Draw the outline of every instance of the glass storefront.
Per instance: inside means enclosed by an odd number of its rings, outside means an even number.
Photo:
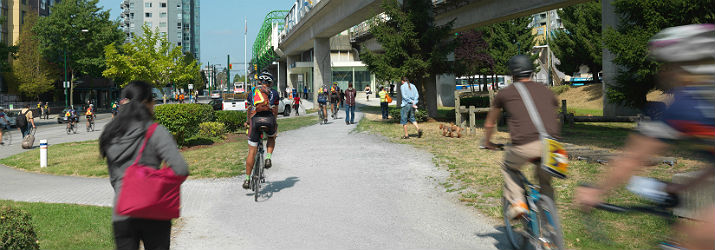
[[[353,82],[354,88],[358,90],[363,90],[367,86],[371,85],[371,81],[370,72],[364,67],[356,67],[342,68],[344,67],[336,68],[338,67],[332,69],[332,81],[337,82],[339,87],[342,89],[347,89],[349,82]]]

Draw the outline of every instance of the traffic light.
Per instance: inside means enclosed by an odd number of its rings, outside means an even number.
[[[232,64],[229,64],[229,69],[232,69]]]
[[[257,71],[257,64],[254,64],[254,71]]]

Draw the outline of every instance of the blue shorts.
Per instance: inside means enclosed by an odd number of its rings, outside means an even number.
[[[410,104],[401,107],[400,116],[400,123],[405,126],[408,122],[416,122],[415,115],[415,111],[412,107]]]

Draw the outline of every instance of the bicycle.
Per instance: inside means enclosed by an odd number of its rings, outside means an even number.
[[[318,111],[319,115],[319,124],[321,125],[326,124],[326,120],[325,115],[323,111],[324,105],[320,103]]]
[[[86,128],[87,132],[93,132],[95,129],[95,125],[94,118],[90,116],[88,118],[87,116],[88,123],[89,121],[89,126]]]
[[[528,211],[525,215],[512,220],[508,215],[511,206],[511,202],[507,200],[505,196],[502,197],[502,213],[504,220],[507,237],[511,246],[515,249],[526,249],[528,245],[532,245],[536,249],[564,249],[564,241],[558,212],[552,199],[546,195],[542,195],[539,191],[539,186],[531,183],[520,171],[516,171],[519,177],[519,182],[524,191]],[[504,144],[495,144],[498,150],[504,150]],[[534,160],[533,163],[539,166],[539,160]],[[483,150],[487,147],[480,146]]]
[[[261,185],[261,183],[265,183],[264,169],[265,165],[264,160],[264,136],[265,132],[264,131],[268,129],[266,126],[260,126],[259,130],[261,134],[260,139],[255,157],[254,156],[255,161],[254,166],[251,173],[251,179],[250,186],[252,191],[254,191],[254,201],[257,202]]]
[[[77,133],[77,129],[74,120],[70,119],[69,123],[68,123],[66,131],[68,135],[72,134],[72,133],[76,134]]]

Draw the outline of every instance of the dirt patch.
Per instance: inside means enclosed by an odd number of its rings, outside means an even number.
[[[222,142],[218,142],[208,145],[199,145],[187,147],[183,147],[178,151],[183,152],[189,151],[216,146],[228,143],[235,142],[243,140],[247,140],[247,135],[245,134],[237,134],[231,133],[227,135],[227,137]]]
[[[572,87],[558,96],[558,100],[567,100],[568,107],[599,110],[603,108],[603,84],[591,84],[583,86]],[[646,99],[649,101],[654,101],[667,102],[673,96],[664,92],[659,90],[652,90],[647,94]]]

